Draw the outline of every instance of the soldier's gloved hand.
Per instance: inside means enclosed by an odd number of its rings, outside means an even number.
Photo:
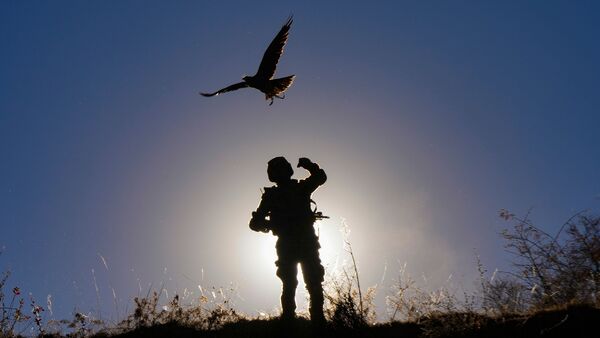
[[[255,222],[251,221],[249,225],[250,229],[257,232],[264,232],[264,233],[268,232],[268,229],[264,226],[265,225],[260,223],[262,222]]]
[[[253,218],[249,223],[249,228],[254,231],[258,231],[259,228],[257,224]]]
[[[259,217],[257,217],[255,212],[252,212],[252,217],[249,223],[249,226],[251,230],[258,232],[268,233],[270,230],[269,225],[269,221],[265,220],[264,218],[262,219]]]
[[[300,167],[306,169],[310,168],[313,164],[313,162],[309,159],[305,157],[301,157],[303,158],[300,158],[298,163],[297,166],[298,167]]]
[[[254,211],[252,214],[252,218],[249,223],[249,226],[251,230],[258,232],[265,232],[265,228],[266,228],[264,224],[264,220],[262,221],[258,218],[256,216]]]

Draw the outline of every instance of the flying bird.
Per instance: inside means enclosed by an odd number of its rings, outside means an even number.
[[[212,93],[199,93],[206,97],[215,96],[224,93],[248,87],[254,88],[259,90],[265,94],[265,99],[270,101],[269,105],[273,104],[274,98],[285,99],[284,92],[292,85],[295,75],[288,76],[281,78],[273,79],[279,59],[283,53],[284,47],[288,39],[289,32],[294,16],[290,16],[279,32],[275,37],[266,50],[264,54],[258,70],[254,76],[243,76],[243,81],[229,86]]]

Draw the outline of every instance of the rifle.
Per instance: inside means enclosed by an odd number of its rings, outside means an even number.
[[[314,220],[315,221],[324,219],[328,219],[331,217],[323,215],[324,214],[320,211],[314,211],[312,216]]]
[[[313,214],[312,217],[314,222],[315,221],[325,219],[329,219],[329,216],[325,216],[321,211],[317,211],[317,205],[315,201],[311,199],[310,200],[310,204],[313,205],[314,205],[314,209],[311,208],[311,210]]]

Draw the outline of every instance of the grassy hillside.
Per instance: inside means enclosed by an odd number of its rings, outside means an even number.
[[[291,323],[283,323],[276,319],[266,320],[250,320],[242,319],[213,330],[204,330],[180,325],[175,322],[153,326],[140,328],[124,333],[112,335],[114,337],[219,337],[227,338],[232,337],[405,337],[553,337],[597,337],[600,331],[600,309],[591,306],[576,305],[558,309],[541,311],[527,315],[507,315],[494,317],[477,314],[472,312],[439,314],[418,322],[393,322],[382,324],[367,325],[363,327],[353,328],[340,327],[331,322],[322,328],[314,328],[309,321],[301,318]],[[98,333],[96,337],[112,336],[107,333]]]

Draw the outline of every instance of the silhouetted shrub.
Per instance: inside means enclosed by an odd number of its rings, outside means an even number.
[[[506,241],[505,247],[514,257],[512,262],[516,269],[516,272],[505,272],[502,277],[487,285],[485,289],[485,299],[487,307],[509,310],[520,310],[524,307],[539,308],[570,303],[584,303],[599,304],[600,278],[600,217],[580,213],[573,216],[553,236],[532,223],[528,214],[521,218],[503,209],[500,213],[500,217],[513,223],[512,227],[504,230],[501,234]]]
[[[34,321],[40,334],[44,332],[41,326],[41,317],[40,312],[44,310],[35,304],[33,297],[30,297],[33,316],[25,314],[25,299],[22,297],[20,288],[15,286],[6,294],[4,290],[9,277],[10,277],[10,271],[5,271],[0,277],[0,337],[13,337],[18,336],[29,328]]]
[[[349,274],[344,270],[340,275],[327,282],[325,290],[326,307],[325,310],[326,316],[333,326],[353,329],[367,326],[374,321],[376,316],[373,301],[375,293],[375,288],[369,288],[364,296],[359,292],[358,281],[358,277],[353,274]]]
[[[215,330],[220,328],[224,325],[242,320],[244,317],[236,312],[231,305],[231,298],[221,289],[212,292],[213,299],[203,296],[199,297],[199,304],[192,306],[183,306],[177,293],[170,301],[163,305],[160,304],[160,297],[162,292],[155,291],[142,298],[138,297],[134,298],[135,308],[132,314],[114,328],[104,331],[109,331],[115,333],[120,333],[168,324],[173,325],[200,330]]]

